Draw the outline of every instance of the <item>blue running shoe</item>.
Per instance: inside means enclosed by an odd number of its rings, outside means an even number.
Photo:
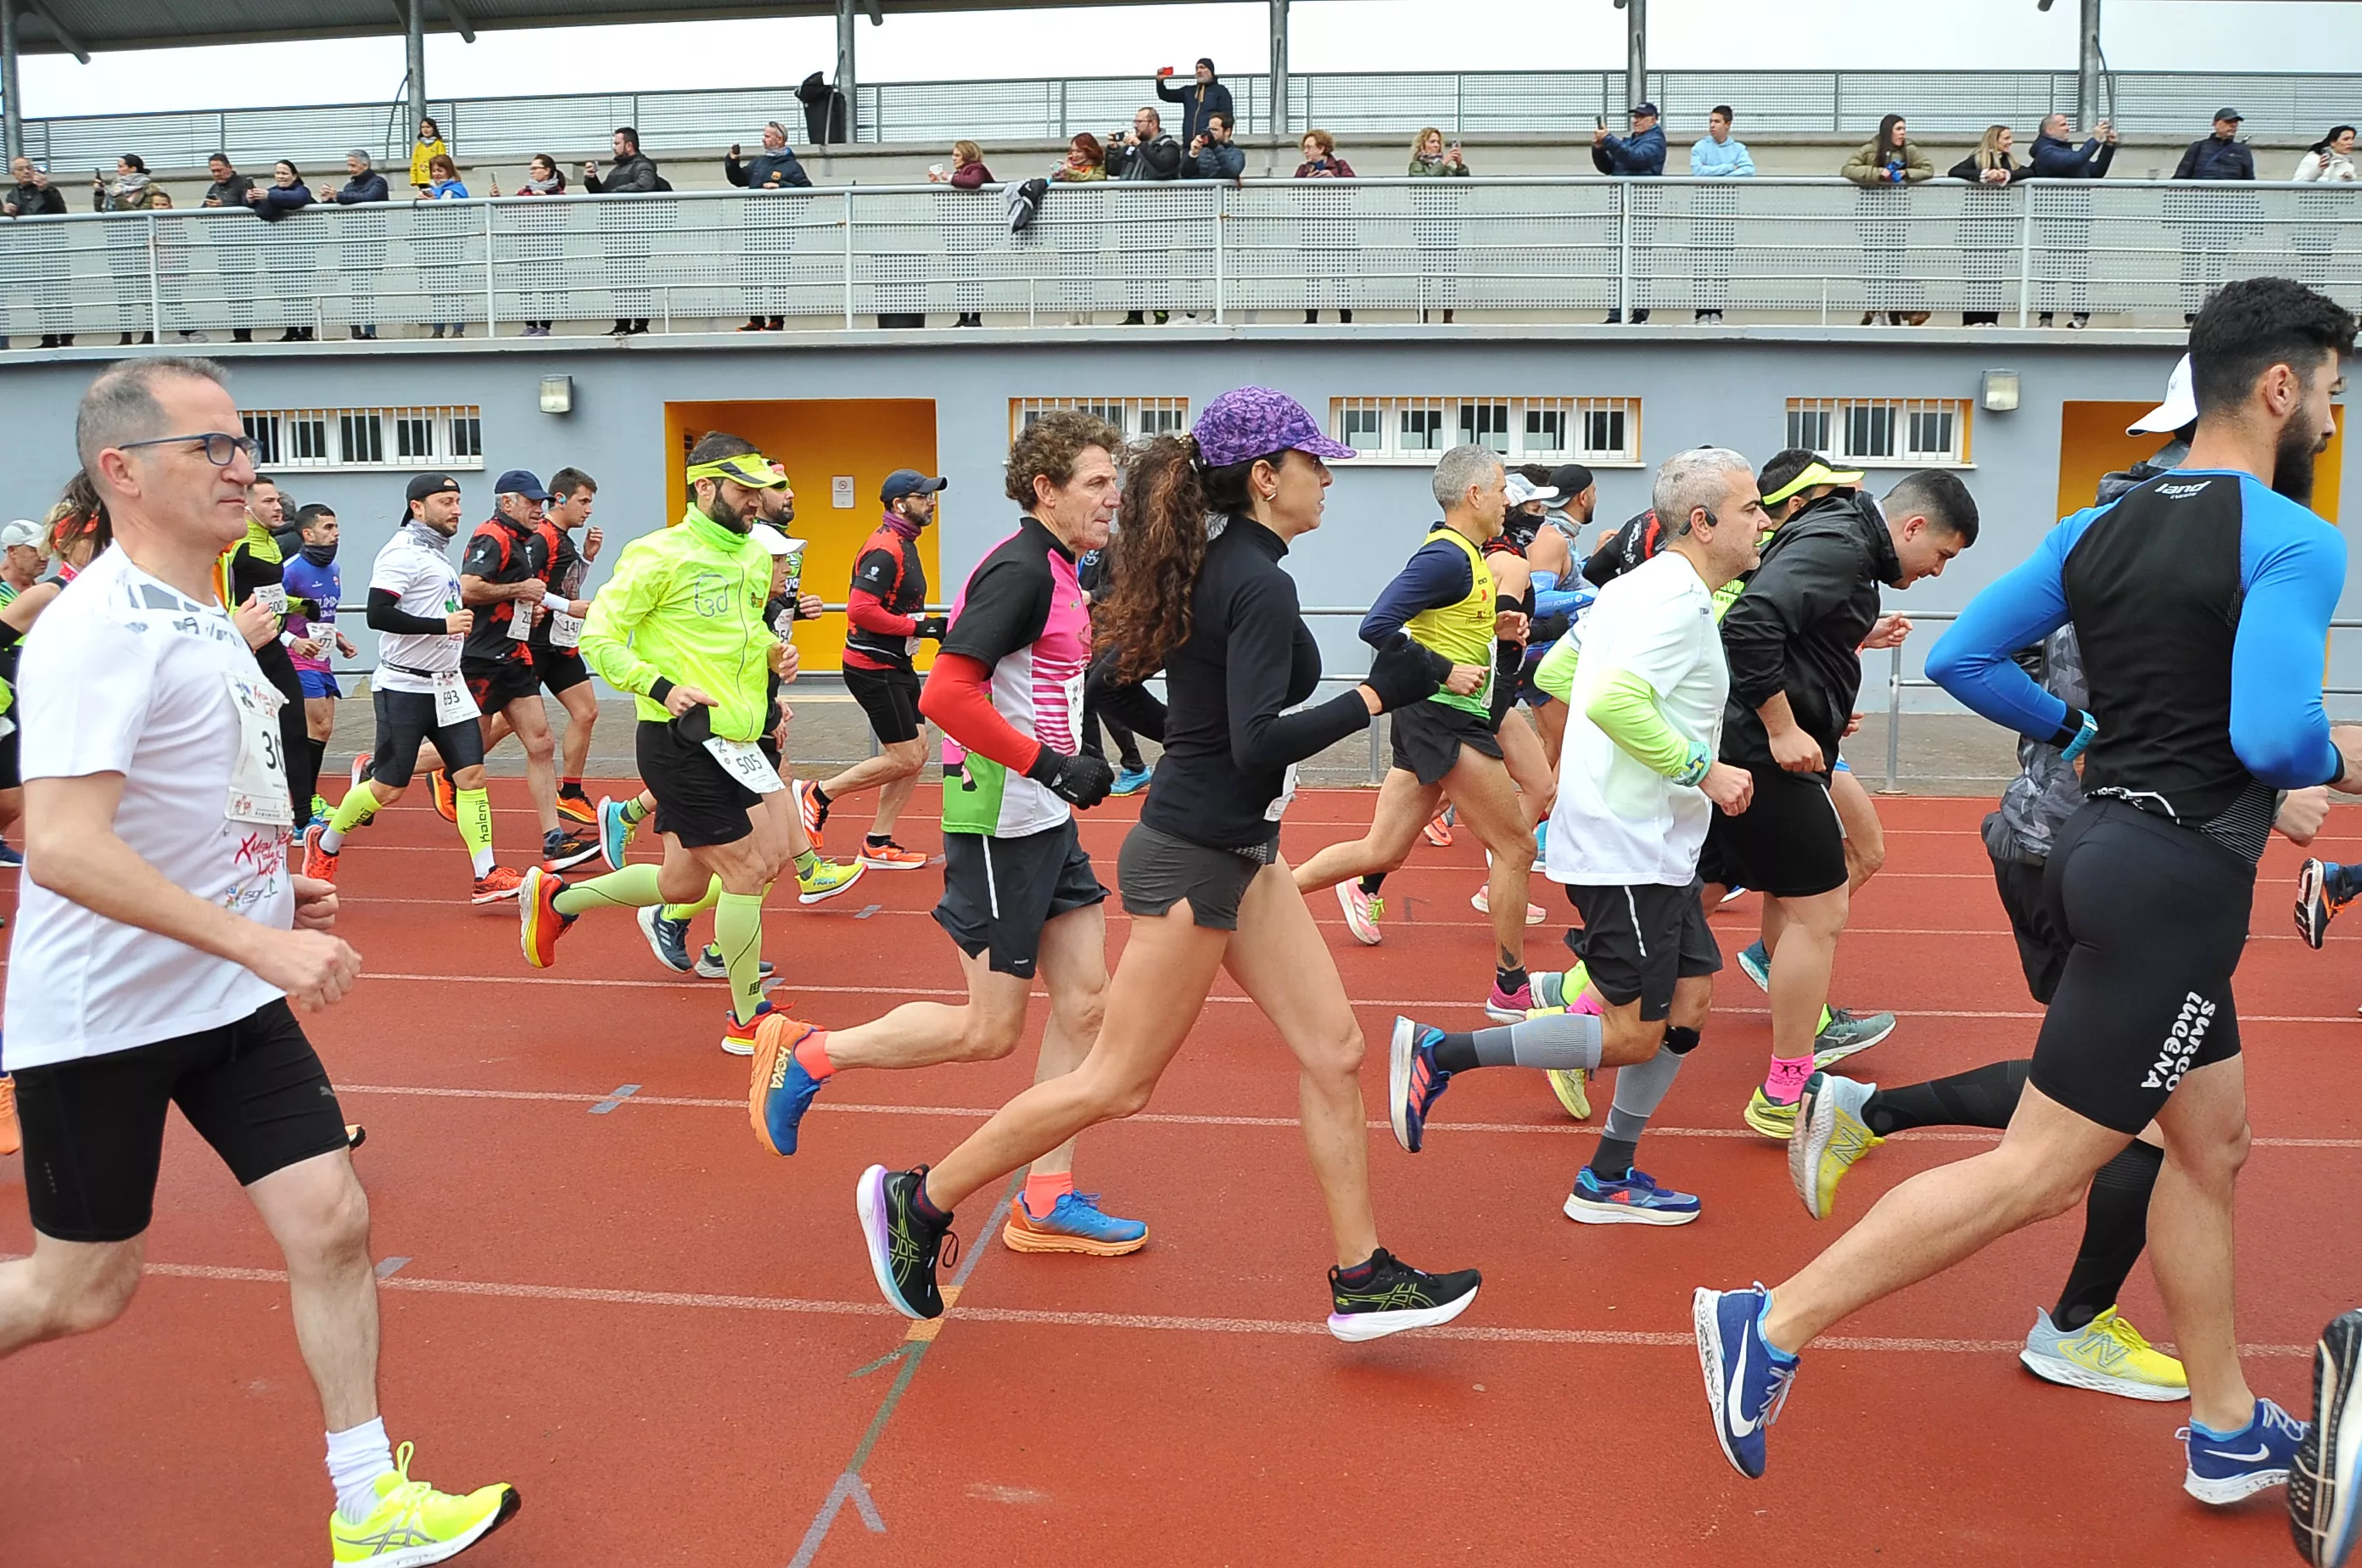
[[[1759,1282],[1749,1289],[1722,1292],[1700,1288],[1694,1295],[1694,1320],[1703,1373],[1717,1441],[1733,1467],[1749,1479],[1761,1478],[1766,1466],[1765,1430],[1778,1419],[1799,1364],[1798,1358],[1772,1347],[1761,1336],[1761,1320],[1769,1306],[1771,1292]]]
[[[699,977],[710,979],[727,979],[728,972],[725,958],[717,944],[708,943],[695,960],[692,972]],[[769,960],[758,960],[760,979],[767,984],[774,978],[775,967]]]
[[[635,827],[624,816],[624,803],[602,796],[596,806],[597,834],[602,856],[611,870],[619,870],[624,867],[630,840]]]
[[[1003,1243],[1011,1250],[1028,1253],[1068,1253],[1099,1256],[1124,1255],[1143,1247],[1149,1233],[1144,1223],[1107,1215],[1098,1208],[1098,1195],[1069,1191],[1059,1196],[1047,1216],[1034,1217],[1021,1196],[1013,1205],[1002,1233]]]
[[[1741,950],[1738,956],[1738,966],[1752,982],[1768,993],[1770,974],[1770,957],[1763,943],[1760,940]]]
[[[2298,1451],[2308,1436],[2308,1424],[2296,1419],[2270,1400],[2258,1397],[2247,1426],[2228,1435],[2210,1431],[2194,1423],[2176,1434],[2186,1441],[2188,1462],[2183,1488],[2192,1496],[2210,1505],[2225,1507],[2287,1480]]]
[[[2327,1324],[2316,1347],[2314,1361],[2314,1421],[2293,1463],[2288,1481],[2288,1500],[2292,1535],[2301,1556],[2314,1568],[2341,1568],[2362,1534],[2362,1311],[2348,1311]]]
[[[1586,1224],[1641,1224],[1658,1226],[1683,1225],[1696,1220],[1700,1212],[1700,1200],[1694,1196],[1660,1187],[1650,1176],[1634,1167],[1621,1180],[1602,1179],[1587,1165],[1581,1170],[1562,1210],[1569,1219]]]
[[[664,966],[677,973],[690,973],[693,967],[686,945],[690,922],[683,920],[669,920],[664,917],[661,905],[646,906],[638,911],[637,922],[654,954]]]
[[[1153,774],[1149,768],[1125,767],[1119,770],[1109,791],[1112,795],[1124,796],[1133,794],[1148,788]]]
[[[1434,1103],[1447,1088],[1451,1074],[1436,1065],[1433,1052],[1445,1032],[1398,1015],[1394,1024],[1389,1051],[1389,1107],[1391,1125],[1398,1143],[1407,1152],[1417,1153],[1422,1148],[1425,1120]]]
[[[21,867],[25,862],[21,853],[4,844],[0,844],[0,867]]]
[[[772,1011],[761,1016],[755,1029],[750,1080],[750,1119],[759,1143],[779,1155],[791,1155],[797,1151],[799,1123],[825,1081],[812,1077],[794,1055],[796,1046],[815,1032],[813,1026]]]

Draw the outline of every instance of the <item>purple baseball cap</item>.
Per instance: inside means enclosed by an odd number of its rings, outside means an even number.
[[[1221,394],[1207,405],[1197,420],[1192,433],[1203,460],[1209,468],[1220,468],[1293,448],[1327,460],[1349,459],[1358,456],[1356,450],[1324,435],[1311,414],[1294,397],[1267,387],[1247,386]]]

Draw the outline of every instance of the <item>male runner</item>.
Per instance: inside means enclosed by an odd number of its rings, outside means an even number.
[[[1359,840],[1324,847],[1293,872],[1300,891],[1335,887],[1352,928],[1368,878],[1398,868],[1446,796],[1492,856],[1486,899],[1496,944],[1496,979],[1486,1001],[1488,1014],[1505,1021],[1521,1019],[1532,1002],[1523,956],[1528,890],[1535,846],[1504,758],[1493,701],[1497,639],[1523,642],[1528,618],[1498,591],[1479,547],[1502,531],[1507,502],[1506,472],[1499,456],[1482,445],[1462,445],[1440,455],[1431,486],[1445,516],[1364,616],[1361,638],[1376,648],[1403,635],[1453,661],[1453,675],[1433,697],[1392,712],[1393,764],[1381,788],[1371,831]]]
[[[921,534],[935,520],[938,495],[949,481],[901,468],[888,476],[880,489],[885,518],[858,550],[849,594],[842,673],[847,688],[864,710],[880,747],[878,754],[801,791],[806,827],[817,845],[833,802],[844,795],[871,789],[880,791],[876,816],[860,853],[862,863],[876,869],[923,870],[929,857],[896,844],[894,828],[924,766],[925,755],[919,708],[921,682],[911,661],[920,640],[943,638],[946,620],[926,613],[927,580],[918,545]]]
[[[379,1321],[366,1197],[354,1172],[334,1089],[288,1003],[317,1010],[343,997],[359,975],[360,956],[334,933],[335,889],[289,874],[291,812],[270,684],[215,592],[219,554],[240,537],[255,448],[212,362],[161,356],[121,362],[92,382],[77,411],[76,447],[110,516],[115,546],[95,558],[46,613],[26,645],[23,731],[29,854],[13,956],[42,983],[9,986],[4,1039],[21,1108],[33,1255],[0,1264],[0,1356],[109,1324],[127,1309],[140,1281],[169,1108],[174,1104],[241,1182],[286,1259],[292,1320],[325,1415],[333,1562],[433,1563],[457,1556],[517,1511],[517,1493],[503,1484],[453,1496],[408,1477],[409,1443],[394,1453],[379,1410]]]
[[[550,500],[536,530],[541,538],[545,597],[535,609],[527,642],[539,685],[563,704],[568,723],[560,741],[556,808],[561,819],[595,826],[598,813],[584,790],[583,778],[598,713],[596,691],[578,647],[582,620],[588,615],[590,599],[582,593],[583,580],[603,545],[602,530],[589,524],[598,489],[595,480],[581,469],[570,467],[557,471],[549,484]],[[493,716],[489,731],[488,751],[511,731],[505,714]],[[578,550],[571,534],[585,527],[582,544]]]
[[[297,644],[310,644],[310,652],[293,643],[289,647],[301,685],[314,783],[312,819],[325,822],[329,812],[317,791],[317,779],[334,728],[336,705],[343,696],[328,656],[333,651],[350,659],[359,651],[337,624],[341,602],[341,579],[336,561],[340,534],[337,514],[326,505],[315,503],[301,507],[296,519],[302,542],[299,552],[283,562],[283,586],[291,600],[298,602],[306,622],[305,635]]]
[[[521,945],[530,966],[550,967],[559,938],[586,910],[695,903],[718,878],[714,927],[734,998],[720,1044],[729,1055],[752,1055],[756,1023],[771,1008],[761,993],[762,899],[773,878],[792,861],[789,837],[761,801],[786,786],[758,747],[781,644],[763,619],[772,577],[772,558],[748,536],[758,516],[758,492],[786,483],[750,442],[718,431],[704,437],[689,453],[690,503],[679,524],[637,537],[624,548],[582,630],[582,655],[612,686],[636,697],[638,771],[655,798],[654,827],[668,841],[661,867],[636,863],[572,887],[537,867],[528,871],[521,900]]]
[[[308,822],[316,775],[303,706],[303,686],[292,657],[296,651],[314,652],[308,641],[299,651],[297,639],[285,624],[289,605],[283,583],[283,553],[276,536],[283,521],[283,503],[276,483],[259,475],[248,491],[245,533],[219,564],[223,602],[236,607],[256,600],[270,615],[268,628],[250,634],[260,638],[252,645],[257,659],[274,689],[286,698],[277,716],[295,812]]]
[[[1716,759],[1729,680],[1712,611],[1714,591],[1755,564],[1762,515],[1750,464],[1738,452],[1708,447],[1681,452],[1660,468],[1653,488],[1655,513],[1670,521],[1661,554],[1606,587],[1586,615],[1581,646],[1563,641],[1540,677],[1571,710],[1548,857],[1551,879],[1564,883],[1582,924],[1567,935],[1606,1007],[1598,1023],[1561,1012],[1555,1021],[1587,1032],[1589,1050],[1549,1058],[1516,1048],[1543,1020],[1462,1035],[1397,1018],[1392,1040],[1389,1101],[1397,1139],[1417,1153],[1429,1112],[1455,1073],[1493,1065],[1568,1071],[1618,1067],[1615,1102],[1592,1160],[1579,1171],[1563,1211],[1580,1223],[1687,1224],[1701,1212],[1696,1197],[1663,1187],[1631,1164],[1639,1138],[1687,1055],[1699,1043],[1721,956],[1705,918],[1696,865],[1714,812],[1746,812],[1754,785],[1748,770]]]
[[[872,1022],[838,1032],[777,1016],[758,1030],[749,1106],[757,1140],[780,1155],[796,1152],[800,1118],[834,1072],[854,1067],[902,1068],[1007,1057],[1020,1042],[1037,967],[1051,1001],[1035,1081],[1070,1073],[1088,1053],[1099,1031],[1106,988],[1104,889],[1080,844],[1072,808],[1105,798],[1114,776],[1103,759],[1078,755],[1092,635],[1076,564],[1081,552],[1105,547],[1120,495],[1120,432],[1081,411],[1054,411],[1032,423],[1011,446],[1005,491],[1025,512],[1018,529],[980,561],[955,603],[940,655],[922,693],[922,712],[946,734],[945,763],[959,769],[944,787],[945,879],[935,918],[960,948],[969,997],[964,1006],[908,1002]],[[1094,1195],[1074,1190],[1071,1140],[1033,1164],[1002,1234],[1011,1250],[1120,1255],[1145,1244],[1146,1225],[1100,1212]]]
[[[472,903],[486,904],[516,895],[523,879],[514,869],[496,865],[478,712],[461,672],[461,645],[475,617],[460,604],[460,584],[447,555],[461,513],[460,486],[447,474],[414,477],[406,490],[406,520],[378,555],[370,571],[366,624],[380,634],[378,670],[370,681],[377,732],[364,777],[358,778],[323,826],[312,827],[305,835],[305,875],[333,883],[347,836],[401,799],[412,780],[422,744],[431,742],[455,789],[455,822],[473,865]]]
[[[1778,1288],[1695,1293],[1696,1331],[1717,1440],[1742,1474],[1763,1474],[1765,1426],[1777,1415],[1805,1345],[1857,1310],[2070,1206],[2097,1171],[2153,1120],[2167,1149],[2150,1208],[2151,1258],[2191,1389],[2184,1489],[2208,1504],[2228,1504],[2286,1479],[2306,1427],[2250,1390],[2241,1368],[2232,1310],[2233,1200],[2247,1139],[2241,1044],[2229,982],[2245,944],[2255,868],[2272,820],[2275,790],[2362,789],[2362,732],[2332,732],[2321,702],[2328,625],[2344,581],[2346,551],[2338,532],[2308,511],[2315,458],[2334,430],[2334,397],[2356,330],[2352,315],[2293,281],[2262,278],[2228,283],[2202,310],[2190,336],[2199,425],[2186,467],[2059,524],[2028,560],[1979,596],[1928,657],[1930,677],[1977,712],[2082,758],[2086,801],[2052,847],[2046,892],[2070,955],[2036,1043],[2029,1083],[1997,1148],[1915,1176],[1886,1195],[1849,1234]],[[2092,703],[2081,712],[2036,685],[2010,655],[2072,621]]]

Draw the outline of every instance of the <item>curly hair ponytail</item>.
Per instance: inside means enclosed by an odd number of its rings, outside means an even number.
[[[1118,650],[1113,673],[1122,682],[1139,682],[1153,675],[1191,633],[1195,589],[1212,535],[1208,525],[1213,518],[1247,514],[1250,506],[1249,476],[1259,462],[1277,466],[1286,455],[1282,451],[1214,468],[1203,466],[1194,436],[1184,434],[1161,436],[1135,448],[1129,463],[1120,525],[1111,541],[1109,568],[1112,590],[1093,616],[1098,643]]]

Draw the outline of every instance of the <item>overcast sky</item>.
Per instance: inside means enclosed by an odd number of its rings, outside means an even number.
[[[1650,63],[1659,68],[2072,69],[2078,0],[2038,13],[2034,0],[1952,0],[1942,7],[1866,0],[1653,0]],[[1264,4],[1220,4],[903,17],[858,26],[859,75],[869,82],[1149,73],[1209,54],[1230,73],[1259,72],[1265,63]],[[833,65],[833,22],[823,18],[480,32],[472,46],[443,32],[427,38],[428,88],[437,97],[785,84]],[[1606,0],[1296,0],[1291,63],[1297,72],[1621,68],[1625,17]],[[100,55],[85,67],[62,55],[26,56],[21,79],[28,116],[394,99],[405,69],[399,37]],[[2103,40],[2109,64],[2118,70],[2275,71],[2362,62],[2362,4],[2235,0],[2107,0]]]

